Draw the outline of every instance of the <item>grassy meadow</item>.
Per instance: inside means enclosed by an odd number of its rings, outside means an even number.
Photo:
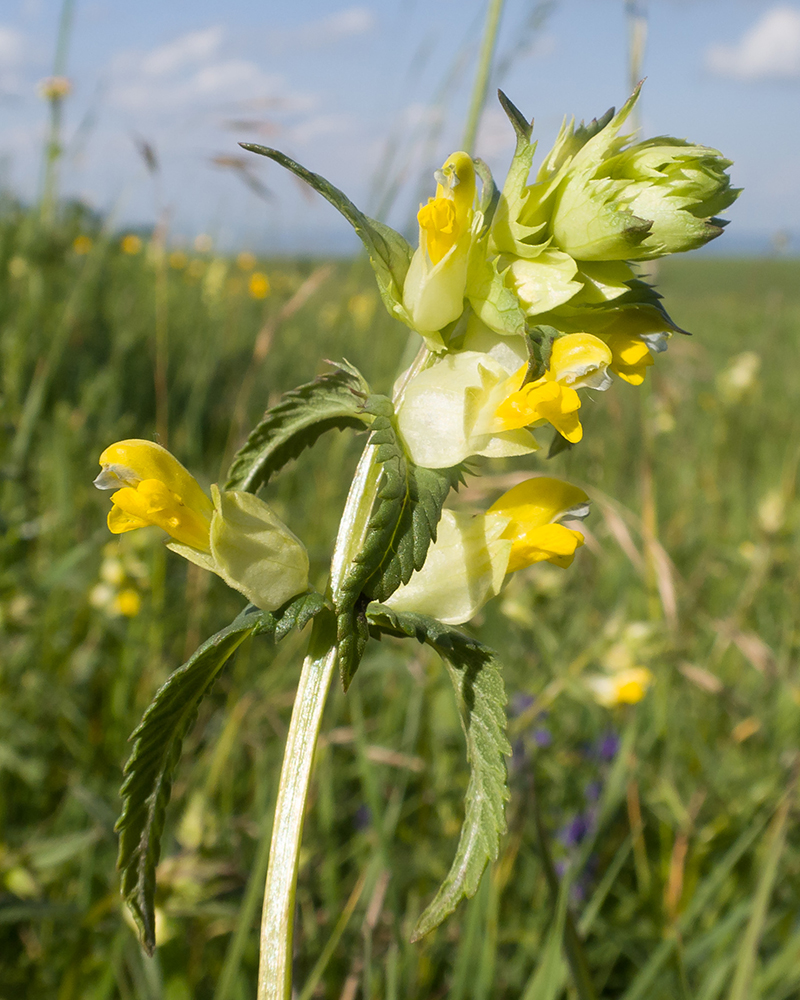
[[[785,1000],[800,996],[800,836],[797,831],[800,717],[800,498],[800,261],[736,260],[691,255],[661,263],[655,278],[674,319],[694,336],[674,338],[640,390],[622,382],[584,402],[585,441],[567,454],[485,466],[453,502],[485,506],[523,470],[544,468],[586,487],[594,500],[587,543],[566,572],[547,564],[519,573],[470,628],[499,651],[505,664],[511,737],[509,831],[476,896],[420,944],[409,944],[409,931],[449,866],[460,826],[468,766],[450,682],[435,656],[411,641],[373,643],[347,696],[332,689],[317,757],[299,876],[295,979],[298,1000],[555,1000],[576,997],[560,948],[558,902],[549,891],[536,826],[539,819],[585,950],[598,997],[616,1000]],[[275,792],[305,636],[292,633],[278,648],[259,638],[247,640],[206,701],[186,743],[169,811],[158,880],[159,948],[147,959],[120,901],[114,828],[128,737],[160,684],[204,639],[235,617],[245,601],[213,577],[167,552],[156,529],[112,537],[104,524],[109,498],[91,487],[102,448],[123,437],[158,437],[204,484],[219,481],[251,424],[285,391],[323,371],[323,358],[347,358],[385,392],[412,344],[381,306],[366,260],[269,260],[217,254],[210,241],[177,251],[150,233],[127,239],[78,206],[63,206],[57,224],[44,230],[33,213],[6,199],[0,215],[0,1000],[243,1000],[254,997],[260,909]],[[334,432],[273,480],[265,497],[309,546],[314,584],[324,587],[333,536],[364,436]],[[585,681],[624,666],[648,667],[655,681],[639,704],[602,708]]]

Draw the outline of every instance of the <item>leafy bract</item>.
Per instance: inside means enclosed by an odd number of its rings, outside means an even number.
[[[133,751],[124,768],[125,779],[121,789],[123,808],[116,827],[120,835],[118,866],[122,874],[122,892],[141,932],[144,948],[152,955],[155,945],[154,893],[156,868],[159,861],[166,809],[184,738],[195,720],[200,703],[229,659],[245,639],[254,634],[267,634],[277,641],[295,627],[301,628],[325,606],[320,594],[302,594],[274,613],[264,612],[250,605],[228,626],[207,640],[160,688],[131,737],[134,742]]]
[[[447,876],[432,901],[421,916],[412,934],[412,940],[417,940],[432,930],[454,911],[461,899],[475,894],[487,862],[498,857],[499,839],[506,829],[504,805],[509,797],[505,759],[512,751],[506,735],[505,692],[499,664],[492,650],[457,629],[426,616],[412,613],[396,613],[385,607],[372,604],[366,613],[371,632],[378,637],[383,634],[412,637],[431,646],[444,660],[455,688],[471,772],[465,800],[465,817],[455,857]]]
[[[460,482],[460,467],[435,470],[415,466],[407,457],[394,425],[394,409],[387,397],[373,396],[365,404],[365,411],[374,416],[370,444],[376,448],[376,459],[381,469],[376,498],[369,516],[362,546],[355,556],[345,576],[336,601],[340,673],[346,690],[355,673],[368,637],[363,611],[369,599],[384,601],[401,585],[408,582],[413,572],[423,566],[431,542],[435,540],[443,505],[450,490]]]
[[[412,254],[412,248],[402,236],[390,227],[365,215],[349,200],[345,194],[321,176],[310,171],[280,151],[259,144],[239,143],[244,149],[268,157],[293,173],[307,183],[334,206],[351,224],[367,250],[383,300],[390,313],[410,325],[410,320],[402,305],[404,282]]]
[[[369,390],[362,377],[353,369],[340,368],[284,394],[279,403],[269,409],[237,453],[229,470],[225,489],[255,492],[277,471],[311,445],[327,430],[353,427],[361,428],[371,419],[362,412],[363,399]]]

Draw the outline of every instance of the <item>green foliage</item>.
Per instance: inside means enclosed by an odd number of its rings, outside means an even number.
[[[155,947],[155,918],[154,913],[155,871],[160,855],[166,808],[170,797],[174,775],[187,731],[195,721],[199,704],[230,657],[241,643],[258,629],[262,612],[249,608],[230,625],[207,640],[185,664],[173,673],[157,694],[132,736],[135,746],[124,768],[125,780],[121,789],[123,808],[116,827],[120,835],[118,866],[122,873],[122,892],[140,929],[145,948],[151,955]]]
[[[133,749],[124,769],[125,779],[121,789],[123,807],[116,828],[120,835],[118,866],[122,874],[122,892],[140,929],[144,946],[150,955],[156,949],[154,902],[156,884],[156,868],[160,856],[166,809],[185,737],[196,719],[199,706],[228,660],[247,637],[263,633],[278,641],[294,628],[301,628],[323,609],[324,603],[318,594],[306,594],[294,599],[274,614],[249,606],[228,626],[207,640],[160,688],[131,737],[134,742]]]
[[[341,368],[335,372],[323,374],[312,381],[284,394],[279,404],[267,410],[263,418],[250,433],[246,442],[237,453],[229,471],[225,489],[256,492],[269,481],[270,477],[331,429],[360,428],[368,421],[362,410],[363,401],[370,389],[357,372]]]
[[[368,609],[367,617],[373,631],[378,634],[413,637],[431,646],[444,660],[455,690],[461,722],[467,745],[467,758],[471,772],[465,800],[465,816],[455,857],[447,875],[432,901],[417,921],[411,941],[417,941],[436,927],[454,911],[461,899],[474,896],[487,863],[497,859],[500,839],[506,829],[504,806],[509,797],[504,756],[511,755],[511,747],[506,736],[505,693],[500,666],[492,650],[460,631],[423,615],[407,613],[398,614],[379,605]]]
[[[457,842],[468,776],[451,683],[430,647],[390,638],[370,643],[348,694],[332,689],[322,728],[299,871],[295,969],[299,994],[315,972],[319,1000],[337,1000],[355,976],[377,997],[520,1000],[541,964],[554,923],[530,812],[529,772],[535,756],[542,815],[557,863],[572,866],[570,905],[602,1000],[706,1000],[729,997],[738,962],[755,960],[751,996],[783,1000],[799,995],[800,834],[791,814],[762,922],[768,829],[792,782],[800,721],[797,444],[799,438],[800,284],[797,259],[735,260],[703,256],[662,261],[657,280],[674,319],[696,336],[672,339],[639,389],[617,381],[607,394],[587,393],[581,413],[586,438],[543,468],[593,490],[592,537],[568,572],[544,565],[516,575],[470,630],[503,653],[511,738],[509,831],[478,892],[441,926],[413,945],[408,940],[430,888],[443,882]],[[103,523],[109,499],[91,488],[101,450],[121,437],[153,437],[154,254],[125,255],[101,220],[77,211],[44,236],[24,208],[5,201],[0,212],[0,934],[0,995],[38,1000],[123,1000],[127,998],[226,1000],[256,993],[258,922],[276,784],[306,636],[292,630],[278,647],[246,638],[203,702],[189,733],[166,817],[155,899],[161,931],[154,959],[147,959],[125,917],[114,867],[120,769],[130,750],[125,740],[174,666],[237,615],[242,603],[222,582],[166,552],[155,532],[111,538]],[[349,357],[385,393],[394,379],[406,336],[380,307],[365,327],[348,305],[355,296],[379,300],[367,262],[335,261],[331,278],[278,330],[236,418],[240,387],[257,336],[324,262],[260,258],[274,291],[266,301],[252,300],[233,256],[194,253],[182,271],[167,267],[169,350],[169,447],[205,484],[219,480],[231,447],[285,389],[313,379],[319,357]],[[267,499],[309,546],[314,582],[323,586],[334,532],[364,437],[334,433],[268,482]],[[582,681],[645,629],[654,645],[643,661],[657,677],[644,702],[609,712],[588,698]],[[655,492],[659,544],[668,555],[650,576],[642,533],[642,442],[645,429],[653,445],[649,484]],[[455,502],[483,506],[523,469],[544,467],[534,458],[494,465]],[[99,601],[106,568],[121,566],[142,600],[139,613],[127,618]],[[742,352],[754,352],[761,368],[744,388],[727,369]],[[576,849],[565,846],[566,830],[598,808],[603,817]],[[664,620],[658,586],[675,587],[677,627]],[[25,413],[35,413],[20,460],[10,450]],[[633,722],[636,731],[609,762],[600,751]],[[36,397],[28,396],[42,360],[61,337]],[[81,258],[70,249],[79,232],[95,239],[91,253]],[[639,801],[642,828],[633,826],[628,804]],[[205,279],[223,274],[217,295]]]
[[[257,144],[239,143],[247,150],[270,158],[293,173],[307,183],[333,205],[352,226],[366,248],[382,298],[390,314],[406,322],[407,318],[402,305],[402,295],[404,282],[412,254],[412,248],[401,235],[380,221],[367,217],[351,202],[347,196],[324,178],[308,170],[280,151]]]

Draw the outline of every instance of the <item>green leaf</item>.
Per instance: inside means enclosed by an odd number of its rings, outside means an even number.
[[[498,90],[498,98],[503,109],[510,121],[517,137],[517,142],[519,146],[530,142],[533,128],[533,122],[529,122],[522,113],[505,94],[502,90]]]
[[[549,368],[553,342],[561,336],[561,332],[552,326],[540,325],[529,330],[526,339],[529,355],[528,368],[523,383],[525,385],[544,376]]]
[[[124,780],[121,790],[123,806],[116,828],[120,835],[118,866],[122,874],[122,892],[141,932],[144,947],[150,955],[155,947],[155,923],[154,910],[155,874],[160,855],[160,843],[174,775],[180,756],[184,739],[195,720],[200,703],[237,647],[251,635],[265,633],[277,641],[295,627],[301,628],[326,605],[320,595],[308,593],[294,598],[275,613],[264,612],[250,605],[228,626],[207,640],[184,665],[174,671],[157,693],[131,737],[134,742],[132,753],[124,768]]]
[[[412,941],[418,940],[437,926],[454,911],[461,899],[475,894],[487,862],[497,858],[500,837],[506,830],[504,805],[509,797],[505,759],[512,752],[506,735],[505,692],[500,666],[492,650],[457,629],[423,615],[408,613],[399,614],[386,607],[372,604],[366,611],[372,634],[378,637],[383,634],[412,637],[431,646],[444,660],[454,686],[467,746],[467,757],[471,771],[465,802],[465,818],[454,860],[449,872],[433,900],[423,913],[412,934]]]
[[[345,577],[337,599],[337,630],[340,674],[346,691],[356,670],[369,635],[363,611],[369,599],[384,601],[402,584],[407,583],[413,572],[423,566],[431,542],[435,540],[444,501],[452,488],[461,482],[461,467],[433,470],[415,466],[408,459],[395,429],[393,405],[386,397],[372,396],[365,405],[365,410],[375,416],[370,444],[377,448],[376,458],[381,468],[376,497],[368,520],[362,549],[355,556]]]
[[[563,452],[571,450],[574,444],[567,440],[560,432],[556,430],[547,454],[547,459],[552,458]]]
[[[320,376],[313,381],[284,394],[280,402],[268,410],[236,455],[229,470],[225,489],[255,492],[277,471],[311,445],[325,432],[332,429],[361,428],[372,419],[362,411],[364,397],[369,391],[367,384],[355,370],[349,366]]]
[[[268,157],[293,173],[307,183],[334,206],[351,224],[367,250],[384,303],[390,313],[411,326],[411,322],[402,305],[402,294],[404,282],[412,254],[412,248],[400,234],[384,224],[365,215],[349,200],[345,194],[321,176],[308,170],[280,151],[257,144],[239,143],[244,149]]]

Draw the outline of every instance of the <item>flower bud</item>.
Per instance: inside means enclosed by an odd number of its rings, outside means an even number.
[[[608,124],[589,139],[561,169],[554,196],[550,230],[557,246],[580,261],[650,259],[699,247],[722,233],[722,226],[715,215],[731,205],[738,195],[725,171],[732,164],[716,150],[669,137],[659,137],[624,148],[628,138],[618,134],[637,97],[638,92]]]

